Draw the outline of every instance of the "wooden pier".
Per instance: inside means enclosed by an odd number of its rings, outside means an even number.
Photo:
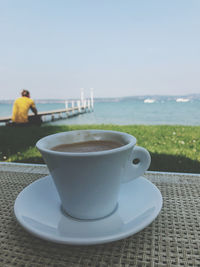
[[[89,99],[84,99],[83,95],[83,91],[81,94],[81,100],[77,100],[65,101],[65,109],[62,109],[47,111],[38,112],[38,116],[42,119],[42,122],[46,122],[53,121],[57,120],[70,118],[88,112],[92,112],[94,109],[93,93],[91,93],[91,98]],[[2,123],[7,125],[12,124],[11,116],[6,116],[8,117],[0,117],[0,124],[2,124]],[[30,117],[36,116],[33,114],[29,114],[29,118]]]

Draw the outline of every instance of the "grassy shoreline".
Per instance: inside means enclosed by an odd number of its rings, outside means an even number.
[[[196,173],[200,173],[200,126],[156,125],[151,126],[143,125],[72,125],[68,126],[63,126],[24,127],[0,127],[0,161],[30,163],[44,163],[40,154],[35,147],[35,143],[41,138],[47,135],[59,132],[81,129],[102,129],[120,131],[126,132],[133,135],[137,138],[137,144],[146,148],[150,153],[152,158],[152,162],[149,170],[160,171]]]

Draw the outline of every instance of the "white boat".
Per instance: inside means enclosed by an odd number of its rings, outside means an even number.
[[[178,98],[177,97],[176,102],[189,102],[190,100],[191,99],[183,98]]]
[[[148,99],[150,98],[146,99],[145,98],[144,103],[153,103],[157,100],[153,99]]]

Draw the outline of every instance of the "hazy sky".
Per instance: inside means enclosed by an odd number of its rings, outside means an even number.
[[[177,94],[200,93],[200,0],[194,0],[50,0],[0,0],[0,99],[12,99],[18,97],[22,88],[28,89],[34,99],[41,98],[66,98],[79,97],[81,88],[85,88],[85,95],[89,94],[89,89],[94,88],[94,97],[112,97],[151,94]]]

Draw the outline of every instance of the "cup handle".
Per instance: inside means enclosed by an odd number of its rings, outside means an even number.
[[[149,168],[151,161],[151,157],[148,151],[144,148],[139,146],[135,146],[133,149],[129,159],[127,168],[125,172],[124,178],[122,182],[128,182],[139,177],[144,174],[145,171]]]

